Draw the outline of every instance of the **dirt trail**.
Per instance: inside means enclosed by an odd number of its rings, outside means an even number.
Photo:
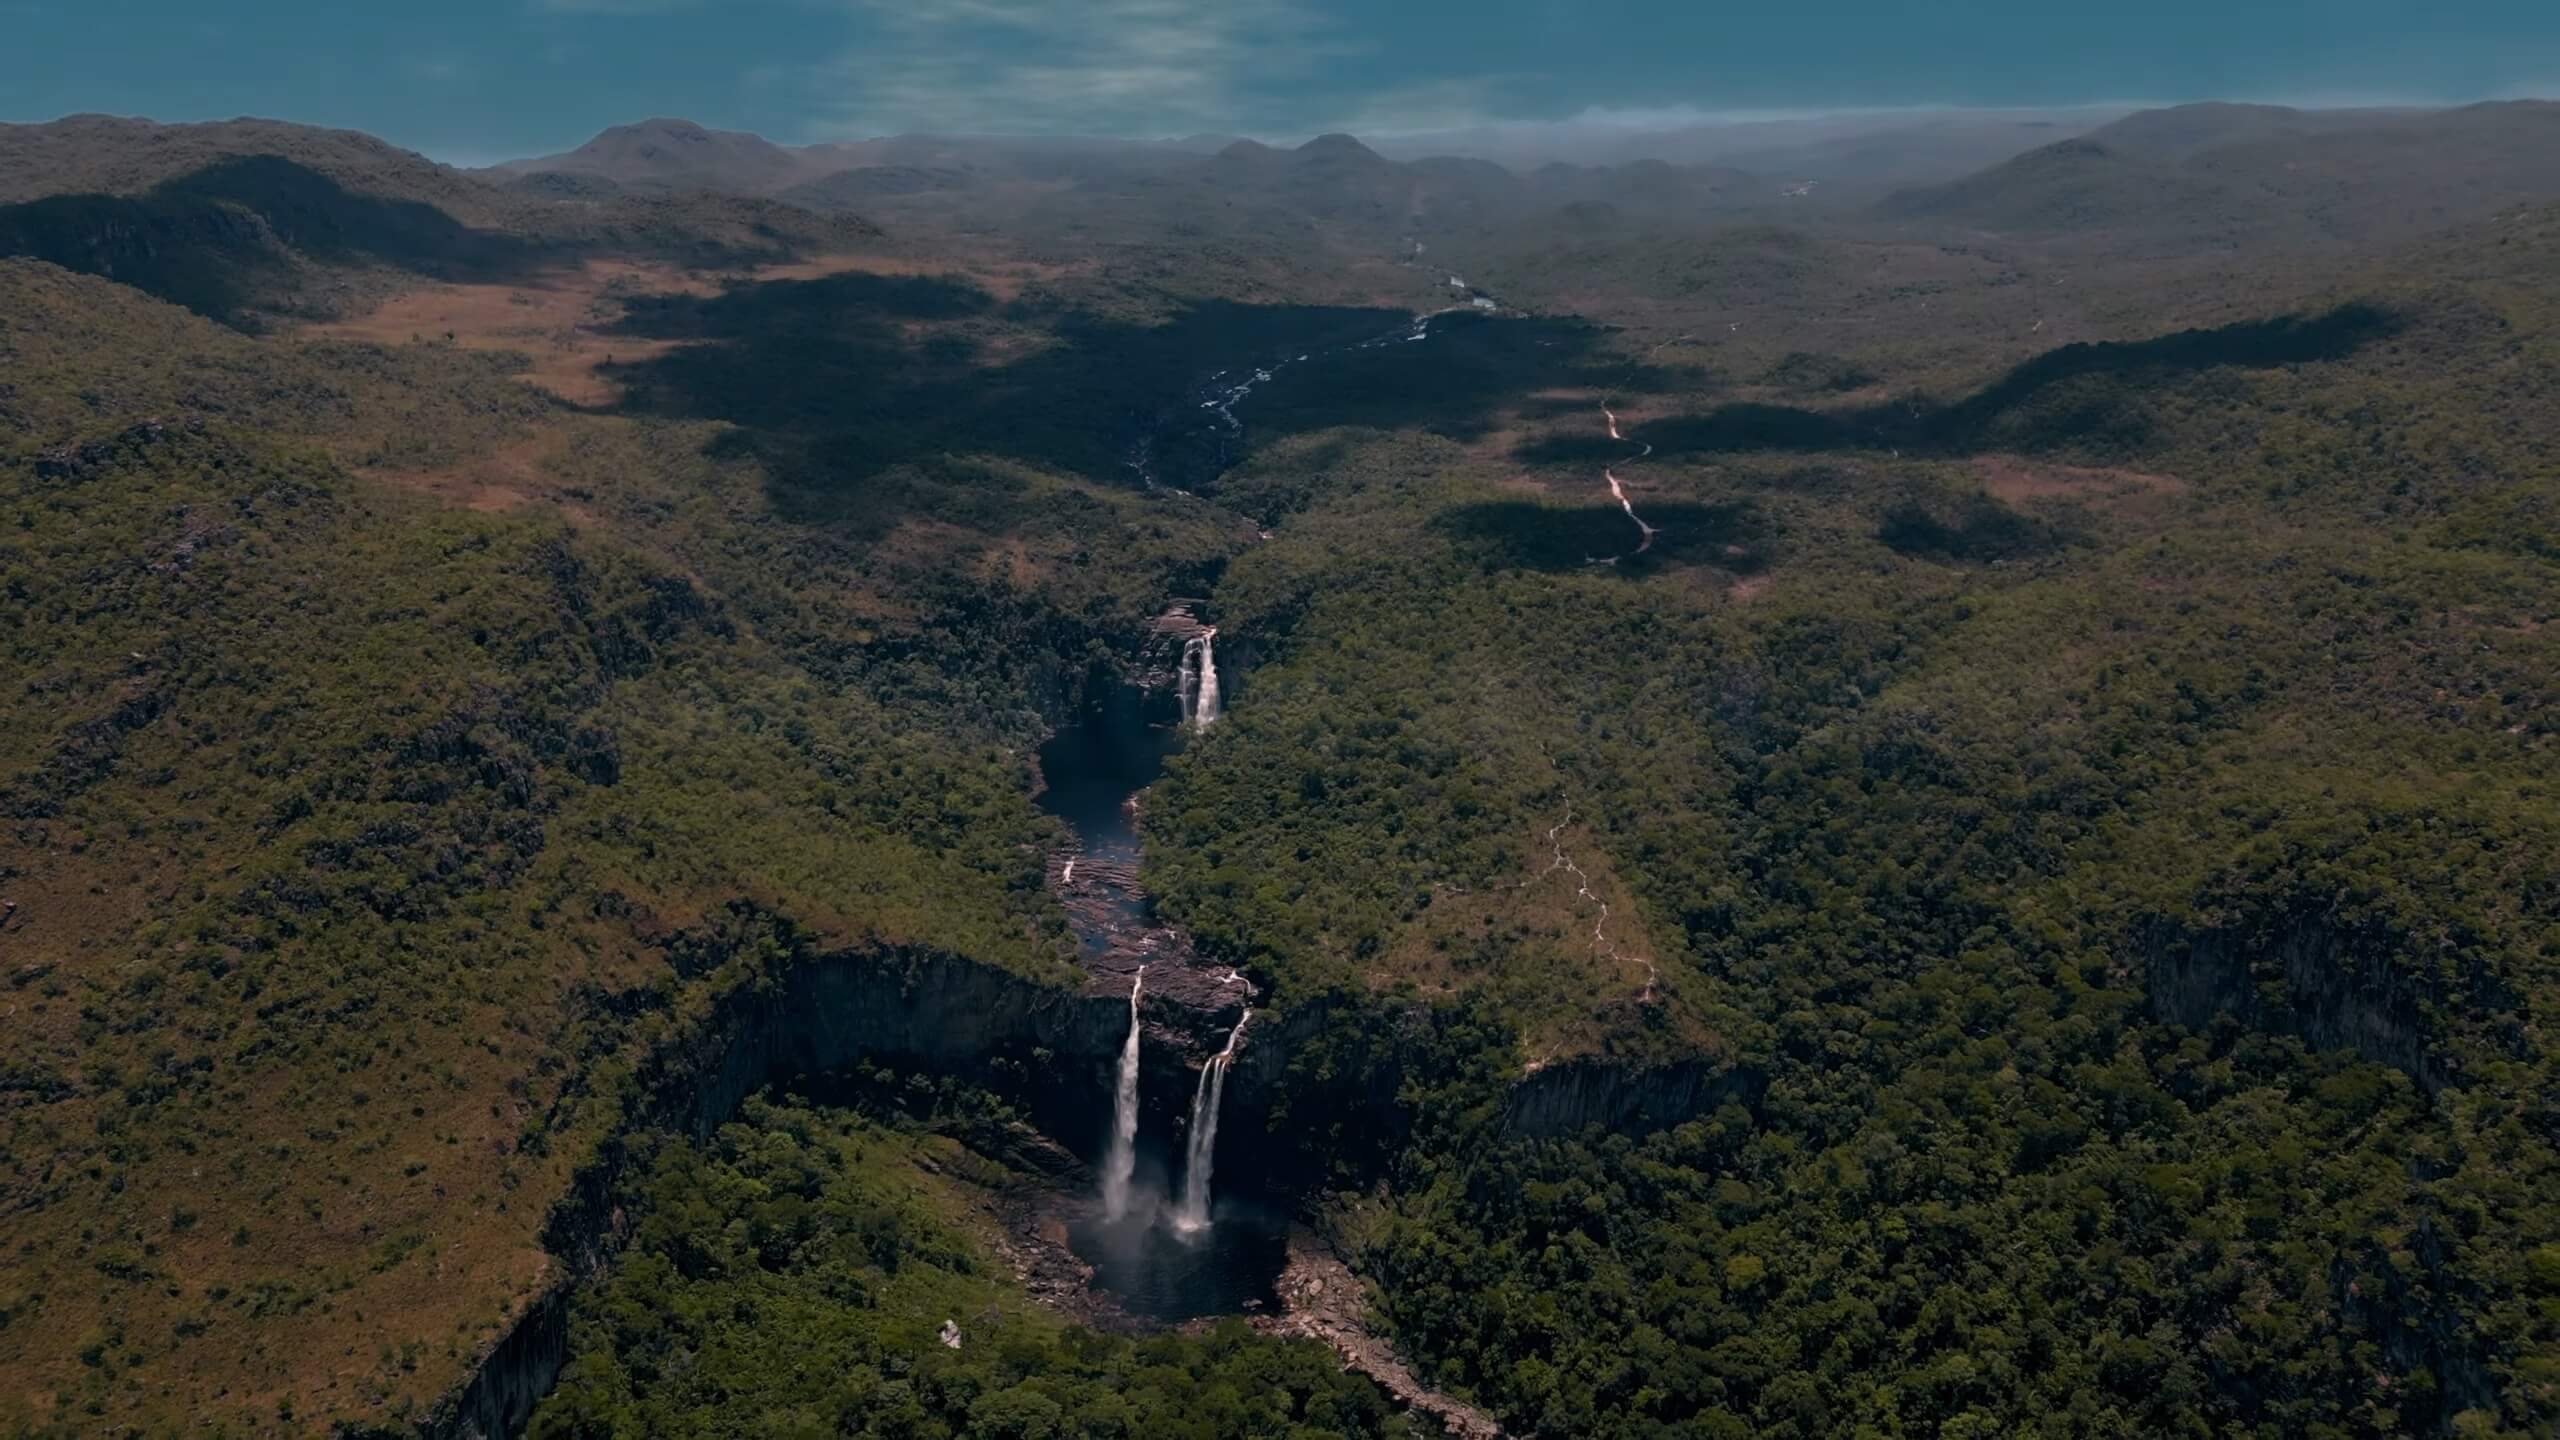
[[[1607,926],[1612,913],[1610,904],[1594,890],[1590,875],[1572,859],[1563,846],[1561,832],[1572,822],[1572,807],[1568,805],[1562,819],[1545,833],[1553,856],[1547,868],[1519,882],[1517,889],[1527,889],[1561,870],[1573,877],[1576,883],[1576,899],[1590,901],[1598,907],[1591,938],[1595,955],[1609,960],[1641,965],[1648,978],[1639,996],[1640,1003],[1652,1004],[1659,976],[1657,965],[1647,957],[1622,953],[1607,936]]]

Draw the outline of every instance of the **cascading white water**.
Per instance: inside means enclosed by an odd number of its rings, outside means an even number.
[[[1214,652],[1215,627],[1205,627],[1186,643],[1180,671],[1180,697],[1185,725],[1196,731],[1204,729],[1220,717],[1221,695]]]
[[[1222,714],[1220,686],[1214,652],[1214,638],[1216,631],[1213,627],[1204,631],[1200,637],[1200,676],[1193,720],[1196,729],[1204,729]]]
[[[1224,1049],[1205,1064],[1196,1091],[1189,1127],[1183,1195],[1173,1217],[1176,1230],[1189,1234],[1206,1229],[1211,1224],[1211,1184],[1217,1128],[1226,1075],[1252,1012],[1247,1008],[1230,1035]]]
[[[1106,1155],[1103,1179],[1103,1196],[1106,1218],[1116,1220],[1126,1214],[1135,1167],[1135,1141],[1137,1128],[1141,1038],[1140,1003],[1145,965],[1140,965],[1133,983],[1130,1005],[1131,1022],[1120,1058],[1114,1109],[1114,1128]]]

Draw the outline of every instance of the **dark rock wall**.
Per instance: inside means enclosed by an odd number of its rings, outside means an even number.
[[[2297,1037],[2313,1050],[2348,1050],[2406,1073],[2432,1095],[2447,1081],[2447,1062],[2434,1043],[2427,1015],[2443,997],[2441,981],[2417,976],[2396,962],[2386,939],[2346,931],[2314,916],[2266,923],[2197,930],[2161,923],[2144,928],[2139,939],[2151,1012],[2163,1021],[2202,1031],[2223,1014],[2252,1029]]]
[[[1084,1146],[1098,1143],[1104,1104],[1129,1022],[1126,996],[1073,992],[945,954],[890,952],[833,954],[796,969],[773,986],[734,997],[690,1050],[665,1057],[634,1125],[707,1136],[763,1087],[869,1062],[925,1071],[1023,1077],[1007,1089],[1051,1132]],[[1373,1048],[1360,1063],[1323,1067],[1294,1063],[1334,1017],[1328,1004],[1257,1018],[1231,1074],[1217,1160],[1221,1179],[1293,1196],[1328,1175],[1316,1152],[1354,1135],[1365,1153],[1388,1155],[1412,1127],[1397,1096],[1401,1079],[1392,1044]],[[627,1153],[615,1142],[581,1175],[546,1227],[545,1246],[562,1262],[553,1284],[420,1429],[425,1437],[484,1440],[517,1432],[566,1359],[568,1305],[573,1288],[610,1260],[622,1230],[611,1200]],[[1703,1063],[1636,1069],[1591,1061],[1559,1063],[1519,1083],[1505,1122],[1525,1135],[1555,1135],[1595,1124],[1631,1131],[1658,1129],[1757,1093],[1746,1074]],[[1145,1084],[1152,1124],[1165,1125],[1188,1107],[1194,1074],[1181,1050],[1205,1055],[1223,1043],[1233,1010],[1197,1010],[1168,1003],[1146,1007],[1149,1034],[1177,1033],[1185,1048],[1151,1044]]]
[[[1550,1065],[1523,1079],[1511,1092],[1505,1113],[1505,1127],[1515,1134],[1536,1138],[1556,1138],[1595,1125],[1617,1133],[1644,1134],[1674,1126],[1713,1112],[1729,1101],[1752,1107],[1758,1103],[1763,1085],[1755,1072],[1704,1060],[1638,1067],[1595,1060],[1573,1060]]]

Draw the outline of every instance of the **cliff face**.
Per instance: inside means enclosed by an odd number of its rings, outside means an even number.
[[[443,1403],[420,1431],[421,1435],[469,1440],[491,1440],[520,1433],[535,1406],[557,1380],[567,1349],[570,1287],[564,1284],[545,1291],[516,1325],[489,1354],[466,1387]]]
[[[1505,1111],[1505,1125],[1512,1133],[1534,1138],[1554,1138],[1596,1125],[1617,1133],[1644,1134],[1678,1125],[1735,1101],[1750,1109],[1758,1104],[1765,1082],[1755,1072],[1700,1059],[1639,1068],[1597,1060],[1572,1060],[1544,1067],[1514,1086]]]
[[[735,997],[688,1051],[659,1057],[662,1079],[643,1100],[635,1125],[707,1135],[732,1116],[746,1098],[774,1082],[837,1071],[863,1061],[933,1072],[965,1071],[980,1078],[1018,1076],[1009,1089],[1045,1124],[1095,1126],[1128,1021],[1126,997],[1076,993],[944,954],[890,952],[831,954],[796,968],[772,988]],[[488,1440],[516,1432],[554,1382],[566,1355],[568,1294],[611,1257],[620,1235],[611,1199],[625,1156],[611,1145],[555,1210],[545,1233],[545,1245],[562,1263],[553,1285],[485,1358],[477,1374],[420,1428],[423,1435]],[[1150,1026],[1212,1029],[1213,1015],[1195,1027],[1168,1013],[1150,1015]],[[1150,1074],[1152,1087],[1167,1092],[1185,1080]]]
[[[929,1072],[967,1074],[1013,1096],[1052,1134],[1096,1145],[1129,1016],[1126,994],[1062,989],[941,953],[832,953],[800,966],[769,988],[736,996],[688,1050],[666,1056],[633,1124],[708,1136],[751,1095],[773,1083],[844,1070],[861,1061]],[[1392,1024],[1350,1050],[1328,1050],[1324,1039],[1335,1009],[1317,1002],[1255,1023],[1232,1071],[1217,1163],[1221,1178],[1291,1194],[1325,1177],[1331,1158],[1382,1160],[1409,1132]],[[419,1433],[440,1440],[492,1440],[520,1429],[565,1362],[570,1293],[609,1260],[621,1237],[612,1198],[625,1155],[611,1144],[555,1209],[543,1238],[560,1265],[554,1282],[486,1358],[472,1380],[437,1409]],[[1699,1062],[1635,1070],[1590,1060],[1552,1066],[1518,1085],[1505,1120],[1519,1134],[1556,1135],[1592,1124],[1639,1132],[1677,1123],[1734,1099],[1756,1101],[1757,1086],[1748,1074]],[[1196,1080],[1191,1060],[1221,1046],[1236,1012],[1149,998],[1144,1089],[1154,1124],[1170,1125]]]
[[[2386,939],[2345,930],[2320,918],[2299,916],[2195,931],[2166,923],[2150,925],[2139,936],[2151,1012],[2161,1020],[2201,1031],[2226,1013],[2249,1028],[2298,1037],[2312,1049],[2352,1051],[2368,1060],[2402,1070],[2431,1095],[2447,1081],[2448,1059],[2435,1045],[2427,1013],[2443,999],[2441,981],[2416,976],[2397,962]]]
[[[2429,1096],[2460,1079],[2458,1054],[2437,1022],[2456,986],[2464,993],[2456,1008],[2467,1015],[2508,1015],[2517,1007],[2493,975],[2425,968],[2424,954],[2385,928],[2341,925],[2304,906],[2206,929],[2157,922],[2136,933],[2152,1014],[2164,1021],[2202,1031],[2223,1015],[2260,1032],[2295,1036],[2312,1049],[2348,1051],[2406,1074]],[[2416,1433],[2446,1433],[2459,1411],[2495,1408],[2495,1391],[2474,1332],[2451,1299],[2464,1289],[2434,1218],[2422,1218],[2407,1243],[2407,1261],[2377,1254],[2363,1277],[2341,1261],[2331,1279],[2336,1305],[2379,1341],[2392,1368],[2433,1374],[2441,1389],[2403,1414]]]

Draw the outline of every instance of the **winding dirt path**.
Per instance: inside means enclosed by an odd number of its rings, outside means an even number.
[[[1573,877],[1576,884],[1576,898],[1597,905],[1597,912],[1592,931],[1592,942],[1594,955],[1617,963],[1641,965],[1648,978],[1639,995],[1639,1003],[1654,1003],[1659,975],[1657,965],[1648,957],[1621,952],[1606,933],[1612,906],[1593,889],[1591,877],[1570,856],[1563,846],[1561,832],[1571,824],[1574,813],[1569,803],[1562,819],[1545,833],[1553,856],[1547,868],[1520,882],[1517,888],[1527,889],[1561,870]]]

